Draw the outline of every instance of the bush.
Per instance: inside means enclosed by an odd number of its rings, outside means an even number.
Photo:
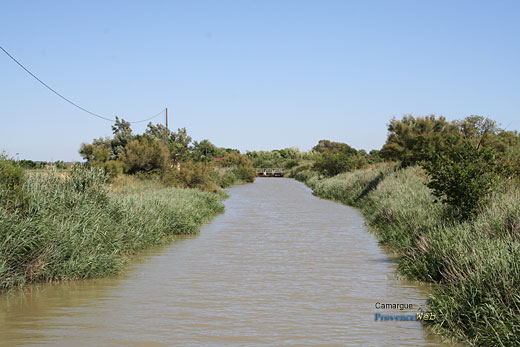
[[[422,165],[430,176],[432,180],[426,185],[433,190],[433,195],[451,207],[456,216],[466,219],[475,213],[476,209],[486,200],[490,192],[497,182],[497,168],[493,150],[485,148],[477,150],[470,142],[466,141],[455,145],[448,146],[442,153],[436,152],[429,154],[430,160],[422,163]]]
[[[190,161],[182,163],[180,169],[174,168],[170,168],[165,171],[162,178],[163,183],[169,186],[184,188],[196,188],[205,191],[212,191],[214,192],[218,190],[216,183],[217,179],[216,174],[210,165],[200,162],[193,162]]]
[[[25,180],[25,170],[19,166],[15,166],[11,161],[0,159],[0,201],[6,208],[10,210],[23,209],[27,206],[28,198],[23,189],[23,187]]]
[[[106,162],[103,165],[104,172],[108,175],[109,179],[111,180],[115,178],[120,175],[123,171],[123,163],[119,161],[114,160],[110,160]]]
[[[299,161],[297,160],[292,160],[288,161],[285,165],[286,170],[287,169],[291,169],[299,165]]]
[[[149,172],[155,169],[162,169],[168,161],[168,156],[169,156],[167,147],[160,141],[148,138],[143,137],[130,141],[126,146],[126,148],[121,158],[126,166],[127,173],[136,173],[140,171]]]
[[[357,156],[353,155],[344,154],[338,153],[326,153],[316,160],[312,168],[317,171],[324,176],[331,177],[341,173],[354,170],[357,166]]]
[[[220,163],[223,167],[230,168],[232,173],[240,180],[247,182],[253,182],[256,176],[256,172],[254,168],[250,159],[245,155],[240,154],[231,152],[226,154],[223,158]]]

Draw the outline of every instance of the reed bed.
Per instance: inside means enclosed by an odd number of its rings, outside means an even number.
[[[105,276],[119,271],[131,255],[145,248],[169,242],[175,235],[197,233],[200,225],[216,214],[223,211],[222,195],[189,189],[163,188],[159,184],[129,180],[116,186],[107,185],[105,177],[100,171],[76,167],[67,175],[57,172],[34,173],[26,175],[23,188],[29,203],[22,209],[7,209],[0,205],[0,290],[5,290],[31,282],[66,280]]]

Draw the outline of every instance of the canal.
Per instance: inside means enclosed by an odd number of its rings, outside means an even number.
[[[365,228],[362,215],[356,209],[313,196],[311,191],[299,182],[284,178],[258,178],[254,184],[236,186],[228,190],[230,197],[224,201],[227,210],[202,228],[200,235],[181,238],[168,246],[146,251],[132,262],[122,274],[111,278],[29,286],[24,290],[0,296],[0,343],[7,346],[26,345],[137,346],[262,345],[279,346],[294,345],[366,345],[437,346],[440,341],[428,336],[418,321],[375,321],[375,314],[412,314],[425,303],[426,289],[412,283],[395,279],[396,265]],[[413,304],[415,309],[406,311],[375,309],[376,302]]]

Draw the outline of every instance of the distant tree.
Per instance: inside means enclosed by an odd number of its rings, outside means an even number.
[[[142,136],[131,141],[127,144],[126,149],[122,156],[122,160],[126,167],[126,171],[129,173],[159,171],[163,169],[167,165],[168,159],[168,150],[164,143],[158,140],[155,140]]]
[[[64,161],[59,160],[55,162],[54,163],[54,167],[57,169],[66,169],[66,165]]]
[[[105,162],[109,160],[111,155],[110,149],[103,146],[92,144],[82,143],[80,147],[79,153],[89,164],[94,165]]]
[[[359,168],[367,164],[367,156],[366,151],[362,150],[358,151],[347,144],[338,142],[334,142],[327,140],[320,140],[316,146],[314,146],[312,150],[317,154],[312,169],[325,176],[332,176]]]
[[[325,176],[331,177],[344,172],[352,171],[358,167],[358,163],[359,157],[356,155],[350,155],[342,153],[326,153],[316,160],[312,167],[316,171]]]
[[[111,159],[119,159],[120,156],[125,150],[126,145],[133,139],[132,131],[129,122],[127,122],[123,119],[120,121],[116,115],[116,120],[114,125],[112,127],[112,131],[114,136],[111,142],[112,154]]]
[[[165,126],[161,124],[158,124],[154,125],[150,122],[147,126],[147,128],[145,131],[144,135],[157,140],[165,141],[167,142],[169,137],[171,133],[169,129]]]
[[[176,163],[187,160],[192,149],[191,143],[192,139],[187,133],[186,128],[181,128],[176,132],[171,132],[169,136],[168,143],[171,159]]]
[[[18,161],[17,160],[16,164],[21,167],[27,169],[35,169],[39,167],[39,165],[38,163],[31,160],[27,160],[23,159]]]
[[[442,152],[446,146],[446,141],[453,142],[461,137],[456,124],[448,122],[444,117],[437,117],[433,115],[422,117],[414,117],[410,115],[404,117],[400,120],[392,119],[388,126],[388,136],[386,141],[381,150],[381,156],[387,160],[401,161],[404,166],[412,165],[425,159],[428,152]]]
[[[494,120],[480,116],[473,115],[465,118],[464,120],[455,122],[458,126],[461,133],[464,139],[468,141],[474,146],[478,149],[482,146],[488,145],[491,140],[501,131]]]
[[[216,174],[211,164],[201,162],[185,161],[179,170],[172,168],[166,169],[162,177],[162,181],[165,185],[186,188],[195,188],[204,191],[217,191],[217,186],[216,184],[217,178]]]
[[[256,176],[256,171],[255,171],[251,161],[247,156],[239,153],[231,152],[225,154],[220,163],[221,166],[225,167],[230,168],[232,173],[237,177],[244,181],[249,182],[253,182]]]
[[[218,152],[218,148],[214,145],[209,141],[209,140],[205,139],[199,142],[196,141],[193,143],[192,156],[195,161],[208,162],[213,161],[217,156]]]
[[[347,144],[338,142],[333,142],[329,140],[320,140],[317,145],[313,147],[313,151],[321,153],[332,153],[332,152],[345,154],[350,155],[357,154],[357,150],[351,147]]]
[[[378,163],[384,161],[384,160],[381,155],[381,151],[379,150],[371,150],[367,156],[367,159],[368,163],[373,164]]]
[[[296,148],[286,148],[279,150],[280,156],[285,159],[298,159],[300,154],[299,150]]]

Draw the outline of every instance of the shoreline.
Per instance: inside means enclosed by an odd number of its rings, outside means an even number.
[[[501,231],[508,228],[508,223],[514,223],[519,189],[513,184],[494,194],[490,206],[484,207],[472,221],[446,221],[443,204],[435,203],[430,191],[426,186],[427,176],[419,167],[400,168],[396,163],[385,163],[327,178],[322,177],[308,169],[292,169],[291,176],[313,190],[313,194],[321,198],[333,200],[359,209],[365,218],[367,229],[376,236],[380,244],[397,258],[397,274],[407,279],[431,285],[433,290],[427,303],[428,311],[434,313],[436,319],[423,322],[426,330],[451,342],[466,343],[472,345],[508,345],[520,343],[519,336],[515,327],[519,320],[513,305],[508,305],[506,300],[514,301],[518,286],[514,283],[519,276],[516,265],[520,247],[517,240]],[[505,273],[509,274],[503,281],[495,282]]]

